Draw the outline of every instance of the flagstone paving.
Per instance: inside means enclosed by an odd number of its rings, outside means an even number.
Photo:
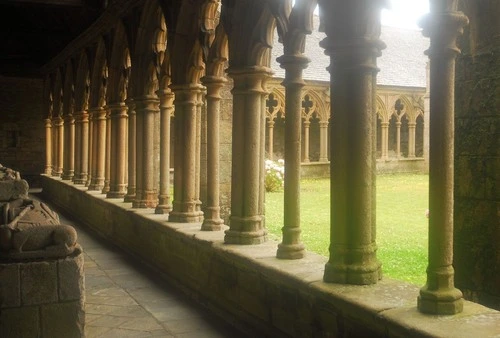
[[[201,307],[154,274],[139,264],[134,258],[109,244],[104,242],[90,231],[72,220],[65,218],[63,214],[59,213],[62,223],[74,226],[78,233],[78,240],[84,251],[85,290],[86,302],[85,309],[86,313],[85,328],[86,338],[159,337],[197,338],[226,337],[248,337],[246,335],[205,309]],[[36,193],[32,193],[32,197],[37,198]]]

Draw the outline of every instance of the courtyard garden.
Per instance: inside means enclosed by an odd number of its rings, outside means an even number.
[[[428,175],[418,174],[377,175],[377,241],[378,249],[377,256],[382,264],[383,275],[388,277],[413,283],[422,286],[426,283],[425,271],[427,266],[427,224],[426,211],[428,207]],[[330,232],[329,226],[330,222],[329,192],[330,186],[329,179],[302,179],[301,184],[301,238],[307,250],[323,255],[327,258]],[[283,222],[283,188],[276,191],[266,193],[266,225],[272,238],[281,242],[281,229]]]

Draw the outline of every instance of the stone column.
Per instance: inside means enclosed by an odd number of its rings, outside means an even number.
[[[64,142],[65,146],[64,150],[63,167],[62,180],[72,180],[74,175],[75,153],[75,120],[72,114],[69,114],[64,117]]]
[[[400,159],[401,155],[401,126],[402,124],[400,120],[400,117],[398,117],[398,121],[396,123],[396,158],[399,159]]]
[[[89,115],[86,111],[82,111],[76,115],[76,132],[75,154],[75,175],[73,181],[76,184],[85,184],[87,180],[88,173],[89,143]]]
[[[303,161],[304,163],[308,163],[310,162],[309,153],[309,141],[310,121],[311,120],[307,119],[303,121],[304,131],[304,156]]]
[[[274,120],[269,119],[267,122],[268,138],[268,156],[270,160],[273,160],[274,159],[273,150],[273,145],[274,139],[273,135],[274,125],[275,124]]]
[[[101,191],[104,187],[105,171],[106,140],[106,111],[103,107],[92,108],[93,122],[92,145],[92,174],[89,190],[97,190]]]
[[[301,128],[302,118],[301,114],[302,90],[305,84],[302,77],[302,72],[307,66],[310,60],[306,57],[302,55],[298,56],[284,55],[277,59],[281,67],[285,69],[285,79],[283,83],[285,90],[285,152],[284,159],[285,163],[284,192],[284,225],[282,229],[283,236],[282,243],[278,244],[277,255],[278,258],[287,259],[298,259],[304,257],[305,251],[305,247],[300,240],[300,188],[301,166]]]
[[[201,218],[203,214],[201,210],[202,205],[200,193],[201,177],[202,168],[201,167],[201,152],[202,130],[202,117],[203,97],[205,93],[205,89],[201,86],[197,96],[196,115],[196,144],[195,157],[196,161],[195,182],[195,188],[196,210],[199,213]],[[205,170],[206,173],[206,167]]]
[[[154,144],[155,114],[159,114],[159,98],[155,95],[149,95],[136,98],[134,98],[136,113],[137,131],[136,129],[137,141],[136,155],[137,157],[136,168],[137,178],[136,197],[133,203],[133,207],[138,208],[153,208],[157,205],[158,191],[156,184],[155,159]]]
[[[221,230],[223,222],[220,216],[219,171],[219,134],[221,89],[224,85],[225,79],[221,77],[211,76],[206,76],[201,80],[207,89],[206,102],[207,100],[207,200],[205,210],[204,220],[202,224],[201,230]]]
[[[409,130],[408,139],[408,158],[415,158],[415,140],[416,126],[416,122],[409,122],[408,125]]]
[[[105,140],[106,138],[105,149],[105,162],[104,181],[104,185],[102,191],[103,195],[108,193],[110,189],[110,177],[112,156],[115,156],[115,154],[111,155],[111,144],[112,140],[111,121],[109,106],[104,109],[106,109],[106,133]]]
[[[376,89],[377,59],[385,45],[380,39],[380,12],[383,0],[359,0],[349,3],[337,1],[322,2],[326,25],[325,30],[327,37],[320,43],[331,60],[329,69],[331,76],[331,117],[335,112],[335,121],[332,125],[331,140],[331,214],[330,251],[329,260],[325,266],[324,281],[329,282],[364,285],[376,283],[381,277],[381,265],[376,256],[375,230],[376,224],[375,216],[376,145]]]
[[[120,198],[125,196],[126,190],[126,160],[127,156],[126,152],[127,142],[127,107],[124,102],[118,102],[118,103],[108,105],[111,124],[110,151],[110,167],[109,190],[107,193],[107,198]]]
[[[173,109],[174,94],[170,90],[166,89],[158,91],[158,95],[160,100],[160,178],[158,204],[155,210],[155,214],[168,214],[172,209],[170,187],[170,144],[171,138],[170,134],[171,122],[171,117]]]
[[[423,147],[423,154],[426,174],[429,170],[429,131],[430,113],[429,109],[430,103],[430,93],[429,89],[430,85],[430,75],[429,73],[430,69],[430,65],[429,60],[426,65],[426,91],[424,97],[424,124]]]
[[[87,149],[88,147],[88,152],[87,159],[88,157],[87,166],[87,180],[85,183],[86,187],[90,186],[92,178],[92,171],[94,158],[94,144],[93,140],[95,131],[94,124],[94,113],[90,111],[89,110],[88,138],[88,142]]]
[[[328,140],[328,121],[321,121],[319,122],[320,128],[320,153],[319,162],[328,162],[327,148]]]
[[[52,169],[52,120],[48,117],[45,121],[46,141],[45,146],[46,144],[46,151],[45,155],[46,157],[46,161],[44,173],[47,175],[51,175]]]
[[[62,176],[64,164],[64,121],[61,117],[57,117],[56,122],[57,144],[57,157],[56,170],[57,176]]]
[[[441,314],[455,314],[461,312],[463,308],[462,292],[454,286],[453,249],[453,196],[454,174],[454,98],[455,58],[460,51],[456,44],[456,39],[462,32],[463,26],[467,24],[467,17],[457,10],[458,0],[430,1],[430,12],[422,21],[423,34],[430,37],[430,47],[427,51],[430,61],[430,116],[429,203],[429,252],[426,285],[421,289],[418,299],[418,308],[422,313]]]
[[[136,196],[136,137],[136,119],[135,104],[132,99],[127,99],[126,103],[128,107],[128,175],[127,192],[124,198],[124,202],[133,202]]]
[[[174,172],[174,192],[173,209],[169,216],[169,221],[187,223],[202,222],[203,213],[197,209],[199,208],[197,190],[196,183],[200,181],[196,179],[197,167],[197,157],[196,150],[200,148],[196,145],[197,139],[197,129],[198,97],[199,93],[202,89],[200,85],[194,84],[192,85],[174,85],[170,87],[175,94],[175,126],[176,130],[175,149],[183,149],[183,151],[175,151]]]
[[[232,244],[256,244],[264,242],[267,238],[267,232],[265,228],[264,207],[264,180],[265,140],[265,108],[266,82],[271,75],[269,69],[265,67],[256,66],[240,69],[229,69],[228,74],[234,79],[233,98],[232,162],[231,201],[230,228],[225,233],[225,243]]]
[[[381,122],[381,159],[384,160],[388,160],[388,135],[389,122]]]

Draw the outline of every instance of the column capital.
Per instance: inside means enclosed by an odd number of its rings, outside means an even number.
[[[245,93],[254,93],[267,94],[266,82],[273,74],[270,68],[261,66],[252,66],[254,67],[234,68],[229,68],[226,73],[233,79],[234,83],[234,87],[232,91],[234,95]]]
[[[117,103],[108,104],[106,107],[109,112],[110,117],[127,117],[127,112],[128,108],[125,102],[115,102]]]

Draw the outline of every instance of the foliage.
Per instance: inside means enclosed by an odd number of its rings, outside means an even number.
[[[265,161],[265,188],[266,192],[274,192],[281,191],[284,185],[284,160],[280,159],[277,161],[268,160]]]
[[[427,224],[426,211],[428,207],[428,176],[417,174],[397,174],[393,175],[377,175],[377,257],[382,263],[383,274],[388,277],[411,282],[422,286],[425,282],[425,274],[427,263]],[[301,239],[305,245],[306,249],[325,256],[329,255],[328,248],[330,237],[330,183],[328,179],[302,179],[301,184]],[[283,225],[283,192],[271,192],[266,194],[266,225],[272,238],[281,242],[281,229]]]

